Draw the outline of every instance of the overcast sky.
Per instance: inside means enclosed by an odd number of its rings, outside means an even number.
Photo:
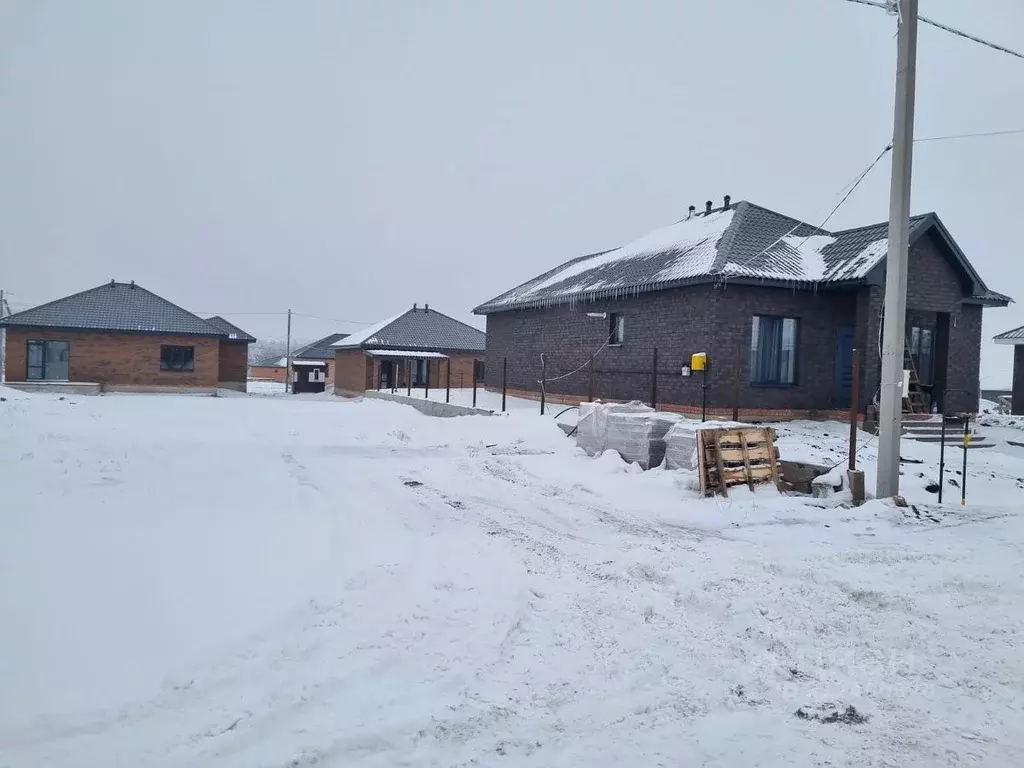
[[[339,320],[372,322],[424,301],[466,321],[473,306],[570,257],[617,245],[685,215],[687,206],[730,194],[817,224],[891,136],[895,20],[880,10],[839,0],[622,0],[407,1],[0,0],[0,281],[16,310],[114,279],[135,281],[197,313],[222,313],[260,337],[284,335],[284,317],[267,314],[287,310]],[[919,144],[915,152],[913,210],[937,211],[988,284],[1022,303],[985,311],[983,387],[1008,384],[1012,349],[988,343],[991,335],[1024,322],[1024,264],[1018,223],[1024,135]],[[1024,128],[1024,62],[926,26],[920,29],[917,136]],[[921,13],[1024,50],[1024,2],[1012,0],[921,0]],[[887,217],[889,163],[880,164],[833,220],[836,227],[872,223]],[[299,316],[294,333],[306,338],[359,326]]]

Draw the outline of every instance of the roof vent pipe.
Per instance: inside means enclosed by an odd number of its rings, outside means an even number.
[[[417,303],[414,303],[412,308],[414,312],[417,311]]]
[[[730,208],[731,196],[729,195],[725,195],[724,198],[724,210],[729,210]]]
[[[687,219],[691,218],[695,214],[696,208],[694,205],[690,205],[688,209],[688,214]]]
[[[425,303],[424,308],[424,312],[429,312],[429,304]]]
[[[706,201],[706,208],[705,215],[710,215],[710,214],[712,210],[712,206],[713,204],[711,200],[707,200],[709,201]]]
[[[112,288],[115,284],[115,280],[113,279],[111,279],[110,284],[110,285]]]
[[[130,283],[131,290],[135,288],[135,282],[133,279]]]

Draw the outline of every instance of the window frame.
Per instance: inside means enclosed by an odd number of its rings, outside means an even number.
[[[936,329],[925,325],[912,325],[910,333],[909,350],[917,375],[920,385],[926,387],[934,385],[935,350],[936,342]],[[922,353],[925,347],[924,341],[926,334],[928,339],[927,350],[928,354],[924,358],[927,362],[927,366],[922,366]]]
[[[609,321],[608,332],[608,346],[623,346],[625,338],[625,314],[621,312],[608,312]]]
[[[195,346],[183,345],[160,344],[160,371],[172,373],[189,374],[195,372]],[[189,357],[187,364],[183,361],[182,367],[172,367],[167,361],[165,350],[188,351]]]
[[[412,368],[412,377],[411,386],[418,387],[425,386],[429,379],[429,359],[425,358],[414,358]],[[420,378],[420,364],[423,363],[423,379]]]
[[[69,339],[31,339],[26,339],[25,378],[26,381],[54,381],[63,382],[70,381],[70,357],[71,343]],[[66,378],[57,379],[55,378],[48,378],[46,374],[47,348],[49,344],[62,344],[66,345],[67,353],[67,368],[68,374]],[[31,377],[31,370],[34,366],[30,364],[31,356],[29,350],[34,345],[40,345],[42,348],[42,361],[41,365],[42,377]]]
[[[800,387],[800,351],[802,331],[802,318],[798,316],[758,313],[753,313],[751,317],[748,366],[748,384],[753,387],[790,389]],[[755,366],[754,333],[754,319],[766,319],[779,322],[784,330],[786,320],[792,321],[794,325],[793,344],[793,373],[791,382],[783,381],[780,376],[776,379],[760,380],[754,380],[755,372],[759,366]],[[779,341],[780,374],[781,374],[781,359],[784,341],[784,337],[780,332]]]

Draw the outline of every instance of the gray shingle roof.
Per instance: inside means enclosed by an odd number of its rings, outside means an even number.
[[[0,320],[0,324],[10,326],[162,333],[183,335],[220,336],[222,332],[205,320],[135,284],[112,282],[14,314]]]
[[[831,233],[743,200],[728,209],[717,209],[708,214],[698,214],[655,231],[621,247],[573,259],[475,308],[479,314],[577,301],[617,297],[693,283],[733,279],[800,286],[860,282],[885,260],[888,246],[886,223]],[[989,291],[933,213],[911,219],[911,241],[935,227],[950,243],[950,250],[972,282],[976,298]]]
[[[334,350],[331,345],[347,337],[349,334],[339,333],[334,333],[304,346],[295,351],[292,355],[293,358],[318,359],[333,359],[334,355]]]
[[[256,338],[241,329],[218,315],[212,317],[206,318],[206,322],[219,331],[224,339],[231,341],[236,341],[248,343],[256,342]]]
[[[1024,345],[1024,326],[1022,326],[997,335],[993,339],[996,343],[1003,344]]]
[[[438,351],[445,352],[483,352],[485,348],[485,333],[433,309],[415,308],[356,332],[334,344],[334,348],[351,348]]]

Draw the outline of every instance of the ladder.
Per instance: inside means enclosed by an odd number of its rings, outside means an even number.
[[[910,349],[909,339],[907,339],[904,348],[904,358],[903,365],[904,369],[909,371],[909,380],[908,387],[903,399],[903,412],[911,414],[929,414],[929,405],[928,398],[922,390],[916,364]]]
[[[701,490],[704,494],[715,493],[728,497],[729,486],[746,485],[752,490],[756,484],[774,482],[780,491],[784,489],[778,458],[778,451],[774,444],[774,429],[760,427],[700,429],[697,434],[698,446],[698,468]]]

